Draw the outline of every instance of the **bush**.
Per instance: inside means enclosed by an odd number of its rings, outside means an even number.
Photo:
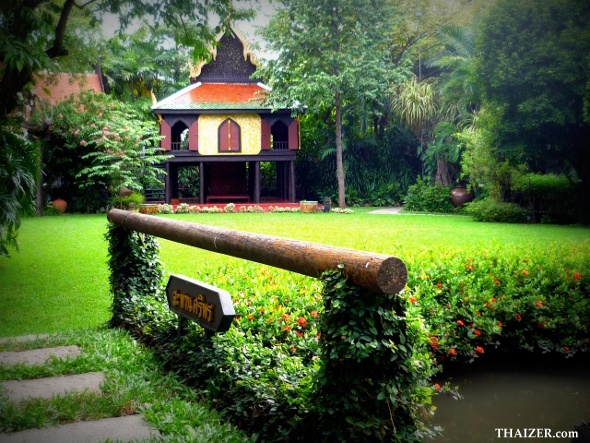
[[[409,271],[407,299],[409,312],[419,311],[427,325],[429,333],[429,346],[439,362],[454,360],[468,361],[492,353],[550,352],[567,356],[590,351],[589,321],[590,317],[590,262],[586,259],[590,251],[587,247],[572,248],[554,244],[541,249],[501,246],[487,246],[479,251],[454,251],[442,246],[434,248],[407,262]]]
[[[521,202],[522,205],[528,208],[532,216],[532,220],[536,222],[559,223],[573,223],[576,219],[576,212],[578,201],[575,182],[563,175],[549,174],[538,174],[530,173],[513,178],[512,185],[515,200]]]
[[[515,223],[527,222],[527,211],[523,208],[516,204],[512,203],[497,202],[491,198],[486,198],[486,199],[474,201],[466,204],[466,209],[464,210],[477,221]]]
[[[140,193],[136,192],[132,192],[129,196],[121,196],[117,195],[113,197],[113,207],[120,208],[128,210],[133,210],[138,209],[141,204],[145,203],[145,197]]]
[[[432,186],[423,182],[419,177],[416,183],[408,188],[408,192],[404,201],[406,210],[422,212],[452,213],[454,210],[451,200],[450,188],[438,186]]]

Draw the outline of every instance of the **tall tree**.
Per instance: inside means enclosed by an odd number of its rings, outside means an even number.
[[[590,100],[590,6],[586,0],[524,0],[517,2],[509,0],[498,0],[484,19],[475,50],[480,54],[476,70],[484,94],[485,106],[494,110],[488,114],[498,118],[494,142],[500,154],[519,161],[526,160],[532,170],[541,171],[560,168],[565,171],[573,167],[580,181],[580,190],[582,218],[586,222],[590,222],[590,207],[586,204],[590,192],[590,116],[588,112]]]
[[[273,89],[271,100],[276,107],[294,107],[301,106],[330,112],[334,122],[339,207],[345,208],[345,181],[343,163],[343,114],[348,104],[354,103],[360,106],[374,101],[382,95],[393,73],[387,63],[387,53],[383,38],[389,34],[394,21],[394,6],[390,0],[371,0],[360,2],[353,0],[281,0],[282,7],[262,33],[271,48],[279,55],[262,69],[262,74],[268,78]]]

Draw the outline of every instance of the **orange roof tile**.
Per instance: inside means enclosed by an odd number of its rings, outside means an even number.
[[[225,110],[266,109],[263,100],[263,92],[269,88],[261,84],[243,83],[202,83],[198,82],[185,88],[155,104],[152,108],[153,111],[167,110]]]
[[[255,84],[234,84],[212,83],[205,83],[189,92],[190,102],[195,103],[243,103],[255,100],[259,102],[262,98],[259,93],[264,90],[259,86]]]
[[[83,91],[93,91],[97,93],[104,92],[100,78],[97,74],[72,74],[60,73],[56,74],[44,73],[42,74],[35,74],[34,78],[36,83],[33,90],[36,95],[42,100],[46,100],[53,104],[68,100],[72,94],[78,94]]]

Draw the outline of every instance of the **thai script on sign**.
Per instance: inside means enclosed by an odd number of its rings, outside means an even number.
[[[200,294],[195,298],[183,293],[178,289],[173,292],[171,297],[172,305],[205,321],[209,322],[213,321],[214,315],[214,310],[215,306],[211,303],[207,303],[204,295]]]

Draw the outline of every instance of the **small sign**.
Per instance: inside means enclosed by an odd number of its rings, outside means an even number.
[[[235,315],[235,313],[229,292],[181,275],[171,275],[166,288],[166,292],[169,306],[171,310],[181,316],[195,321],[209,331],[216,332],[224,332],[228,330]]]

